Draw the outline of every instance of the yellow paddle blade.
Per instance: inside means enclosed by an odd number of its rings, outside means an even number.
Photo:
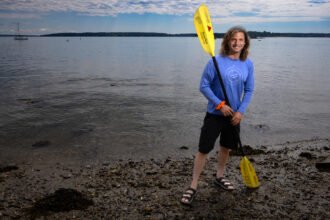
[[[259,181],[254,168],[253,167],[251,163],[245,155],[241,160],[240,163],[240,168],[243,181],[248,188],[258,188],[260,185]]]
[[[202,46],[205,51],[213,57],[214,57],[215,42],[213,29],[208,9],[205,4],[202,4],[196,11],[194,17],[194,23],[198,37]]]

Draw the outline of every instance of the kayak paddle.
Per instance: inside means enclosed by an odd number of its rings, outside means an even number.
[[[214,54],[215,45],[214,34],[210,17],[207,6],[203,3],[196,11],[194,17],[194,23],[198,37],[203,48],[205,52],[211,55],[219,80],[223,93],[225,97],[225,100],[228,106],[231,106],[228,98],[220,72],[217,62],[215,58],[215,52]],[[239,146],[242,152],[242,158],[240,162],[240,168],[243,181],[248,188],[258,188],[260,185],[259,181],[254,168],[251,163],[245,155],[242,145],[237,127],[236,127],[235,131]]]

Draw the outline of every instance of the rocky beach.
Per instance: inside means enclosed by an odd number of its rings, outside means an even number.
[[[261,184],[259,188],[254,190],[248,189],[243,185],[239,169],[240,156],[233,154],[229,162],[226,175],[234,184],[236,189],[232,192],[224,191],[213,184],[216,164],[215,152],[209,157],[205,171],[202,175],[196,198],[191,206],[180,205],[180,198],[190,180],[193,162],[193,157],[185,147],[180,147],[177,151],[187,151],[186,157],[176,158],[169,157],[162,159],[147,158],[143,160],[135,160],[131,159],[85,165],[59,163],[53,164],[50,157],[43,163],[33,161],[21,163],[17,161],[8,161],[0,166],[0,219],[7,219],[330,219],[330,174],[327,166],[321,167],[315,166],[321,161],[329,157],[330,149],[330,139],[315,139],[285,143],[275,146],[249,147],[248,156],[255,168]]]

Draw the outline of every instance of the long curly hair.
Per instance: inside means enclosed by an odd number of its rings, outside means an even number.
[[[245,44],[240,54],[240,60],[245,61],[247,58],[249,54],[250,40],[250,39],[247,32],[244,27],[239,26],[235,26],[231,28],[227,31],[227,32],[223,37],[222,43],[221,45],[220,54],[223,55],[228,56],[230,51],[229,43],[234,34],[239,33],[239,32],[244,33],[245,39]]]

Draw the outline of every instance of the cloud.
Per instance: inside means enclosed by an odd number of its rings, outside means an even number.
[[[207,4],[211,13],[212,17],[215,21],[223,20],[227,21],[241,19],[240,22],[245,21],[251,22],[290,21],[315,21],[329,18],[330,4],[330,0],[270,0],[266,1],[262,0],[238,0],[234,1],[230,0],[208,0],[204,1],[196,0],[107,0],[82,0],[78,1],[58,0],[0,0],[0,18],[29,18],[47,13],[56,12],[73,12],[80,14],[91,16],[116,16],[120,14],[130,14],[132,13],[143,14],[147,13],[173,15],[183,15],[192,16],[198,6],[203,2]]]
[[[312,21],[319,22],[317,21],[322,21],[322,18],[316,17],[244,17],[236,16],[236,17],[216,18],[212,20],[214,23],[223,24],[249,24],[260,23],[279,22],[297,22]]]
[[[14,12],[8,13],[1,13],[0,11],[0,18],[13,19],[28,19],[35,18],[39,18],[41,17],[40,13],[39,15],[31,13],[18,13]]]
[[[322,4],[327,3],[330,1],[324,0],[310,0],[307,2],[314,4]]]

